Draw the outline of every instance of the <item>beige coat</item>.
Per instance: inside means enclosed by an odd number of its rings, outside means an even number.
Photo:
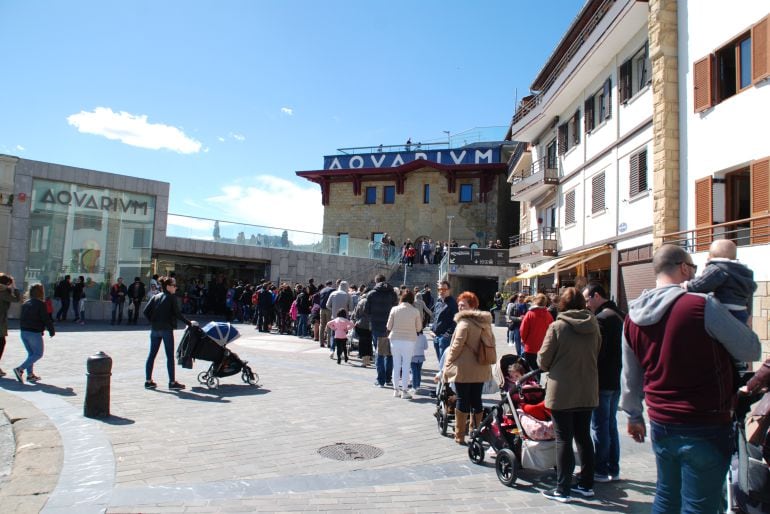
[[[457,325],[453,334],[444,365],[444,380],[448,382],[454,381],[461,383],[482,383],[492,379],[491,366],[478,364],[476,354],[482,339],[493,346],[495,340],[492,328],[492,317],[489,312],[474,310],[466,310],[457,313],[454,318]]]
[[[390,310],[386,327],[390,332],[389,337],[391,341],[395,340],[416,342],[418,333],[422,331],[422,319],[420,314],[415,307],[407,302],[403,302]]]
[[[545,407],[556,410],[579,409],[592,409],[598,405],[598,372],[597,361],[601,343],[601,337],[597,320],[588,310],[569,310],[558,314],[557,320],[549,326],[537,359],[539,368],[547,373]]]

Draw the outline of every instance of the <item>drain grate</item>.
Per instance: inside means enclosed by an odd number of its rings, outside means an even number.
[[[325,446],[318,449],[318,454],[329,459],[344,461],[359,460],[367,460],[376,458],[384,454],[383,450],[374,446],[364,444],[346,443],[336,443],[333,445]]]

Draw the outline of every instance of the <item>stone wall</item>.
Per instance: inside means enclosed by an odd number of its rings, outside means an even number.
[[[770,358],[770,282],[757,282],[758,287],[754,296],[752,314],[752,326],[762,343],[763,353],[761,361]]]
[[[448,193],[447,179],[436,171],[425,169],[407,174],[403,194],[396,194],[394,204],[383,204],[383,186],[395,184],[391,181],[363,182],[360,195],[353,195],[353,183],[332,183],[330,187],[330,203],[324,210],[323,233],[331,235],[346,233],[352,238],[371,239],[373,233],[387,232],[399,246],[407,237],[413,241],[421,237],[428,237],[434,240],[445,240],[449,237],[447,216],[454,215],[452,223],[452,238],[463,244],[475,241],[486,247],[486,239],[506,239],[510,234],[497,234],[498,217],[502,215],[512,216],[513,203],[508,199],[510,192],[505,190],[501,200],[499,187],[495,186],[487,196],[487,202],[479,203],[479,179],[457,179],[456,193]],[[469,203],[459,203],[460,184],[473,183],[473,201]],[[377,186],[377,204],[364,204],[366,187]],[[430,184],[430,200],[428,204],[423,203],[423,184]],[[505,201],[507,205],[498,210],[501,201]]]
[[[653,242],[655,249],[662,244],[664,234],[679,231],[680,188],[679,167],[679,101],[677,5],[675,0],[649,0],[649,49],[652,68],[653,114]]]

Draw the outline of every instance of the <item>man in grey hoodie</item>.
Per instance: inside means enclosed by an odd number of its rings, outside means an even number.
[[[656,251],[653,260],[657,288],[645,292],[631,304],[624,328],[621,408],[628,414],[628,431],[635,441],[643,442],[646,435],[643,415],[642,398],[646,401],[650,422],[652,446],[656,456],[658,475],[653,512],[718,512],[722,502],[722,489],[731,453],[731,412],[737,386],[734,366],[730,356],[739,361],[754,361],[760,359],[761,347],[758,337],[713,297],[684,291],[679,285],[693,278],[696,268],[690,255],[679,246],[665,245]]]

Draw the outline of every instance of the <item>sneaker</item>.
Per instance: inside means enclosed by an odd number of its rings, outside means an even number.
[[[410,400],[414,397],[413,396],[409,391],[403,391],[401,395],[402,400],[403,399]]]
[[[22,376],[23,370],[20,368],[15,368],[14,367],[13,372],[17,380],[21,383],[23,383],[23,374]]]
[[[374,384],[375,387],[379,387],[381,388],[385,386],[377,381],[375,381]]]
[[[0,377],[2,377],[6,376],[6,374],[1,368],[0,370]]]
[[[176,381],[169,383],[169,389],[174,390],[181,390],[185,389],[185,385],[182,384]]]
[[[393,392],[393,396],[396,397],[400,397],[401,395],[400,390],[398,388],[394,388]]]
[[[571,488],[571,493],[580,495],[584,497],[594,497],[594,493],[593,489],[582,486],[578,484]]]
[[[508,343],[509,348],[510,347],[514,347],[516,345],[513,343]]]
[[[410,396],[413,396],[417,394],[417,390],[413,388],[411,388],[407,390],[407,391]]]
[[[386,384],[384,385],[389,386],[393,386],[393,382],[391,381],[386,381]]]
[[[607,483],[612,481],[612,477],[609,475],[598,474],[594,474],[594,482],[601,483]]]
[[[609,475],[609,480],[610,482],[614,482],[621,481],[622,480],[620,476],[621,475]]]
[[[35,383],[41,380],[41,377],[34,374],[27,373],[27,381],[30,382]]]
[[[144,383],[144,387],[147,389],[153,389],[157,388],[157,384],[154,382],[150,380],[151,381],[147,381]]]
[[[548,490],[542,492],[543,496],[549,499],[557,501],[563,503],[568,503],[571,501],[571,497],[569,495],[565,495],[556,489]]]

